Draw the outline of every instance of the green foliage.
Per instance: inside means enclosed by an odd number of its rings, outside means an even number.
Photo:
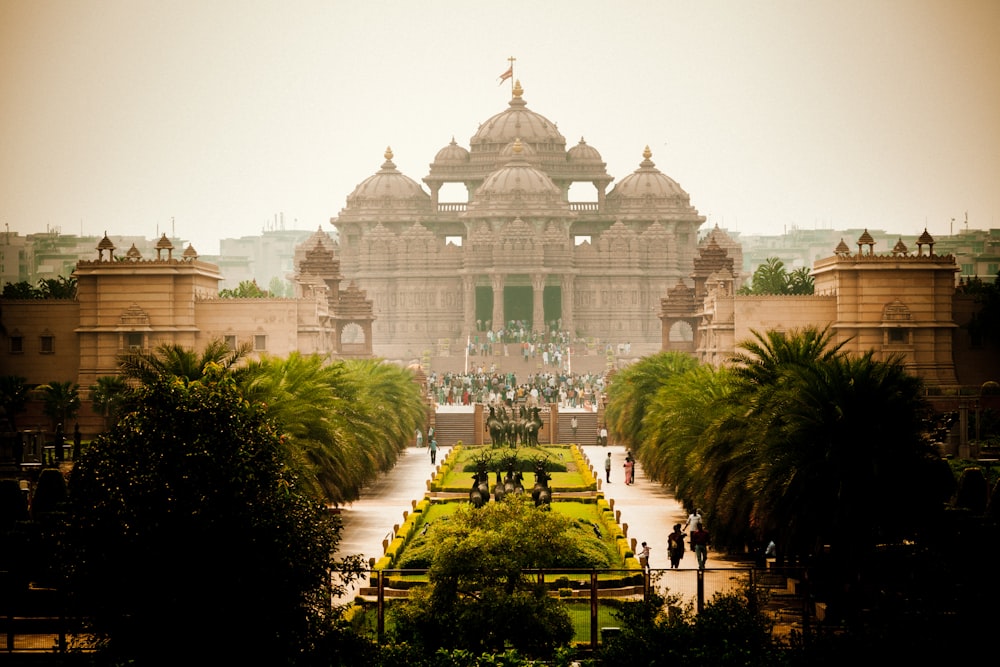
[[[808,329],[787,333],[771,331],[743,343],[731,366],[718,370],[703,368],[665,373],[659,386],[649,380],[640,427],[632,419],[619,422],[632,430],[631,438],[645,441],[637,453],[647,472],[667,481],[687,508],[701,507],[717,545],[738,548],[761,539],[774,539],[782,553],[815,554],[823,544],[844,560],[859,563],[876,544],[914,539],[937,520],[952,490],[952,477],[925,435],[927,410],[919,379],[909,374],[899,359],[876,360],[871,352],[853,357],[842,352],[829,330]],[[637,410],[633,391],[610,392],[609,416]]]
[[[33,287],[29,282],[23,281],[16,283],[6,282],[3,287],[2,298],[9,299],[72,299],[76,297],[77,281],[72,277],[59,276],[55,278],[40,279],[37,287]]]
[[[105,428],[112,422],[116,420],[129,392],[129,387],[125,378],[117,376],[103,376],[98,378],[96,383],[90,387],[90,397],[94,411],[103,417],[105,422]]]
[[[638,456],[647,441],[647,434],[642,427],[649,403],[661,387],[673,377],[683,374],[697,366],[697,362],[690,355],[674,352],[665,352],[644,358],[620,371],[608,389],[608,399],[605,419],[610,431],[618,441],[626,445]]]
[[[266,405],[269,412],[280,425],[310,486],[330,502],[341,503],[357,499],[362,486],[393,466],[417,427],[425,421],[425,408],[419,388],[409,370],[377,360],[352,360],[329,363],[319,356],[294,353],[285,359],[268,357],[247,365],[240,375],[241,385],[247,397]]]
[[[974,345],[981,345],[987,343],[994,345],[1000,345],[1000,272],[991,283],[972,276],[959,287],[963,292],[974,296],[979,308],[973,315],[967,326],[971,338]]]
[[[555,648],[567,644],[573,632],[569,614],[558,600],[548,597],[545,587],[523,573],[525,569],[562,567],[575,547],[568,533],[570,521],[554,513],[537,508],[522,495],[510,495],[500,502],[493,502],[481,508],[464,505],[446,522],[436,524],[431,529],[437,547],[428,574],[430,585],[413,591],[408,600],[393,607],[392,612],[398,639],[419,646],[425,655],[440,648],[465,649],[475,653],[498,652],[510,647],[535,657],[549,657]]]
[[[266,298],[270,296],[268,292],[260,288],[257,284],[255,280],[241,281],[238,287],[234,289],[224,289],[219,292],[219,298]]]
[[[99,436],[76,464],[69,489],[73,512],[66,553],[70,573],[68,589],[79,611],[93,620],[93,638],[115,659],[143,664],[179,663],[190,659],[190,647],[197,645],[201,661],[234,664],[291,664],[332,617],[331,598],[337,589],[330,576],[340,523],[299,486],[288,465],[286,448],[262,406],[248,402],[222,369],[211,370],[199,381],[185,382],[173,377],[140,387],[128,411],[108,432]],[[184,637],[184,641],[163,641],[163,637]]]
[[[762,608],[762,595],[759,590],[748,587],[734,593],[718,594],[707,602],[701,613],[695,614],[690,603],[684,604],[679,597],[668,594],[664,597],[652,590],[645,602],[626,602],[616,614],[620,622],[620,633],[606,641],[599,652],[600,664],[610,666],[677,664],[701,664],[722,666],[775,665],[784,663],[781,646],[771,635],[771,623]]]
[[[744,286],[739,290],[739,294],[748,295],[810,295],[814,293],[814,282],[809,269],[805,267],[798,268],[789,273],[780,259],[776,258],[768,258],[765,263],[758,266],[753,275],[749,286]]]
[[[77,415],[81,404],[79,393],[79,384],[68,381],[66,382],[54,382],[39,386],[36,390],[40,393],[43,404],[43,411],[52,421],[53,429],[57,430],[65,425]]]

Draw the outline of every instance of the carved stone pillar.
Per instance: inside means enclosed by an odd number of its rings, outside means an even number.
[[[462,282],[463,310],[463,326],[462,333],[463,337],[468,337],[475,329],[475,277],[471,275],[462,275]]]
[[[544,318],[544,290],[546,279],[545,274],[534,274],[532,277],[533,299],[532,320],[532,331],[542,333],[544,333],[546,329]]]
[[[504,308],[504,290],[505,276],[502,274],[493,274],[491,277],[493,292],[493,329],[495,330],[506,327]]]
[[[569,331],[571,335],[575,335],[575,327],[573,306],[574,298],[574,275],[570,274],[563,274],[562,279],[561,309],[562,311],[562,330]]]

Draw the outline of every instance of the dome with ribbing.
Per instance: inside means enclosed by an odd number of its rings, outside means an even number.
[[[428,212],[432,210],[431,198],[416,181],[402,174],[392,161],[393,153],[388,147],[384,155],[385,161],[379,171],[359,184],[347,198],[346,211],[357,211],[363,209],[405,209],[422,212]]]
[[[484,195],[509,194],[517,192],[535,195],[550,195],[561,198],[561,191],[546,174],[530,164],[524,154],[524,148],[519,141],[515,140],[511,153],[512,157],[505,166],[490,174],[476,192],[476,198]]]
[[[652,198],[656,199],[675,198],[689,199],[688,194],[680,187],[678,183],[661,172],[651,159],[652,153],[647,145],[643,153],[643,159],[638,169],[621,180],[608,195],[608,199],[643,199]]]
[[[567,152],[567,161],[571,163],[582,164],[599,164],[603,165],[603,160],[599,152],[591,146],[581,137],[579,143],[571,148]]]
[[[528,109],[526,103],[522,97],[523,92],[519,80],[515,85],[512,98],[507,109],[493,116],[481,124],[478,130],[469,142],[473,153],[478,149],[495,150],[519,138],[523,144],[558,145],[564,150],[566,141],[553,122],[541,115]]]
[[[468,163],[470,158],[470,154],[468,150],[457,144],[453,137],[451,142],[437,153],[434,160],[434,165],[460,165]]]

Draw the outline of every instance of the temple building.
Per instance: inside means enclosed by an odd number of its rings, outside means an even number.
[[[360,183],[347,197],[346,205],[331,222],[340,234],[337,252],[343,274],[365,291],[374,303],[373,345],[376,353],[388,357],[414,356],[422,349],[464,340],[475,333],[504,328],[516,321],[531,331],[562,330],[581,338],[631,342],[637,350],[655,350],[660,343],[659,300],[673,284],[691,274],[700,227],[704,221],[680,185],[657,169],[647,146],[636,169],[607,191],[612,180],[598,150],[582,139],[569,149],[554,122],[528,108],[518,81],[507,108],[483,122],[464,148],[453,140],[436,154],[422,185],[398,171],[387,148],[381,169]],[[447,184],[463,185],[468,200],[448,203],[439,199]],[[595,189],[593,201],[573,202],[568,195],[574,183]]]
[[[22,377],[31,385],[53,382],[73,382],[87,393],[100,377],[117,375],[120,356],[131,351],[151,351],[165,344],[200,351],[210,342],[221,340],[232,348],[250,343],[252,359],[265,354],[283,358],[296,351],[331,358],[371,358],[372,303],[354,283],[344,286],[329,234],[319,229],[301,245],[295,262],[295,298],[219,298],[222,276],[217,265],[201,260],[191,244],[181,253],[164,234],[155,247],[156,257],[144,257],[134,244],[122,255],[107,235],[98,243],[94,259],[78,261],[72,275],[78,283],[75,299],[6,299],[1,302],[0,338],[3,374]],[[81,427],[88,433],[98,431],[99,422],[86,400],[80,415]]]
[[[851,247],[843,240],[826,256],[813,263],[814,295],[739,295],[734,267],[739,265],[723,246],[729,244],[717,229],[702,242],[688,281],[680,280],[661,299],[662,349],[687,352],[706,364],[721,365],[732,356],[740,342],[753,339],[753,333],[772,330],[788,332],[810,326],[830,328],[835,343],[854,356],[872,350],[876,359],[901,358],[907,369],[932,387],[976,386],[1000,377],[1000,356],[990,342],[974,339],[969,324],[980,305],[955,282],[959,267],[953,254],[939,255],[934,252],[935,239],[925,230],[917,239],[913,250],[900,240],[887,252],[876,253],[874,238],[865,230]]]

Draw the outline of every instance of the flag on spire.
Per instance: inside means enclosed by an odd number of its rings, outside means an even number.
[[[503,73],[499,77],[499,81],[498,85],[502,84],[505,81],[513,76],[513,64]]]

